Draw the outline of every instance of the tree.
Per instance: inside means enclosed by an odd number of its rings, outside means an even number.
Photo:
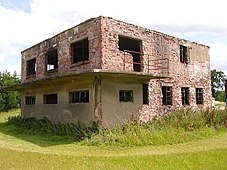
[[[212,91],[212,96],[215,98],[217,98],[219,94],[218,91],[222,91],[223,87],[223,84],[224,72],[220,71],[218,71],[215,69],[213,70],[211,70],[211,75]]]
[[[5,87],[20,83],[20,81],[19,77],[15,71],[13,75],[12,75],[8,72],[5,70],[4,72],[0,73],[0,89],[3,89],[0,92],[0,111],[5,111],[9,110],[13,108],[18,108],[20,105],[20,93],[16,92],[9,92],[5,90],[4,91],[4,86]]]
[[[225,102],[225,91],[217,91],[217,97],[215,98],[218,102],[219,101]]]

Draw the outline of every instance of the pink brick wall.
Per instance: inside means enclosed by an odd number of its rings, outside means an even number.
[[[100,19],[96,17],[96,19],[83,23],[65,31],[57,35],[38,44],[22,52],[22,83],[29,82],[40,79],[53,76],[53,75],[65,73],[67,74],[76,73],[87,71],[96,68],[101,68],[101,61],[100,34],[101,36],[100,29]],[[88,37],[89,45],[89,61],[76,63],[77,64],[71,64],[70,44],[86,37]],[[58,72],[50,74],[45,74],[45,53],[52,48],[58,48]],[[36,58],[37,69],[36,72],[36,76],[26,77],[26,61],[33,58]]]
[[[102,50],[102,69],[118,70],[127,71],[132,71],[132,55],[119,50],[118,47],[119,35],[138,39],[142,40],[141,52],[143,53],[142,58],[142,71],[154,75],[168,76],[170,78],[154,79],[150,81],[149,97],[150,101],[149,106],[144,106],[139,109],[140,119],[145,121],[154,114],[165,114],[176,110],[182,107],[181,91],[181,87],[189,87],[190,93],[189,101],[190,105],[186,107],[199,108],[211,107],[211,87],[210,70],[209,51],[209,47],[199,44],[180,39],[161,33],[137,26],[119,21],[109,18],[102,18],[101,36],[102,44],[101,42]],[[168,85],[172,86],[173,102],[172,106],[162,106],[162,85]],[[191,60],[189,64],[180,63],[180,45],[185,45],[190,47],[190,58]],[[196,105],[196,98],[195,89],[201,87],[204,91],[204,105]],[[145,115],[150,114],[152,115]]]

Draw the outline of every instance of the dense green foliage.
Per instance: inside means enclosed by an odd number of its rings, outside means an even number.
[[[215,99],[216,101],[220,101],[225,102],[226,97],[225,96],[225,91],[217,91],[216,94],[216,98]]]
[[[20,93],[16,92],[10,92],[3,89],[2,89],[3,88],[8,86],[12,86],[12,85],[20,83],[20,80],[16,72],[12,75],[9,72],[5,71],[1,73],[0,74],[0,90],[1,88],[0,94],[0,111],[5,111],[9,110],[13,108],[18,108],[20,105]]]
[[[213,70],[211,70],[211,75],[212,91],[212,95],[216,100],[217,98],[220,99],[220,98],[223,99],[220,97],[220,93],[217,92],[222,91],[223,87],[223,84],[224,72],[220,71],[218,71],[215,69]]]
[[[221,129],[226,130],[225,126],[227,126],[227,110],[210,110],[202,111],[186,110],[182,109],[170,115],[162,117],[157,117],[148,123],[132,122],[121,126],[119,125],[112,128],[103,128],[99,127],[94,123],[92,126],[88,127],[79,123],[75,124],[70,123],[64,124],[54,124],[46,118],[38,120],[34,118],[30,118],[24,119],[19,116],[9,118],[6,124],[16,126],[18,133],[33,135],[42,135],[55,136],[55,140],[62,139],[57,137],[57,136],[74,141],[80,141],[84,144],[93,145],[102,145],[125,146],[137,146],[160,145],[179,143],[210,137],[217,133]]]

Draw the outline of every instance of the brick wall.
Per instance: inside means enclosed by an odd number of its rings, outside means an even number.
[[[73,73],[77,73],[87,71],[92,69],[101,67],[101,62],[100,33],[100,21],[99,17],[89,21],[85,21],[85,22],[67,30],[57,35],[38,44],[22,52],[22,83],[29,82],[36,80],[45,78],[64,73],[68,74]],[[77,64],[71,64],[70,45],[75,42],[82,39],[88,37],[89,44],[89,61],[76,63]],[[46,74],[45,67],[45,55],[48,50],[55,49],[53,48],[58,48],[58,71],[50,74]],[[36,75],[28,78],[26,75],[26,61],[33,58],[36,58]]]
[[[211,87],[210,70],[209,47],[203,45],[180,39],[161,33],[137,26],[112,19],[103,17],[101,21],[102,24],[101,31],[102,62],[102,69],[118,70],[127,71],[132,71],[132,55],[126,52],[120,51],[118,43],[119,39],[119,35],[142,40],[141,51],[144,54],[141,56],[142,66],[142,71],[149,74],[165,76],[170,78],[156,79],[151,80],[149,84],[150,104],[149,102],[150,107],[144,106],[139,110],[141,116],[140,119],[145,120],[153,116],[145,114],[165,114],[176,110],[182,107],[181,87],[189,87],[189,101],[190,105],[185,107],[200,108],[211,107]],[[172,87],[172,95],[173,102],[172,106],[162,106],[162,85],[168,85]],[[190,53],[190,61],[188,64],[180,63],[180,44],[189,47]],[[196,105],[196,98],[195,89],[197,88],[203,88],[204,95],[203,93],[204,105]]]

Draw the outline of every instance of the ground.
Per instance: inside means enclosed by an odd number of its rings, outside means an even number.
[[[224,110],[225,108],[225,102],[215,101],[215,108],[218,109]]]
[[[55,141],[55,137],[47,137],[29,136],[25,134],[19,134],[7,133],[7,130],[2,131],[0,128],[0,169],[60,169],[223,169],[227,169],[227,133],[223,132],[216,136],[207,139],[196,141],[179,144],[159,146],[137,147],[111,147],[89,146],[74,142]],[[8,115],[8,113],[0,114],[0,122],[5,122]],[[11,115],[17,115],[18,111],[14,112],[11,112]]]

